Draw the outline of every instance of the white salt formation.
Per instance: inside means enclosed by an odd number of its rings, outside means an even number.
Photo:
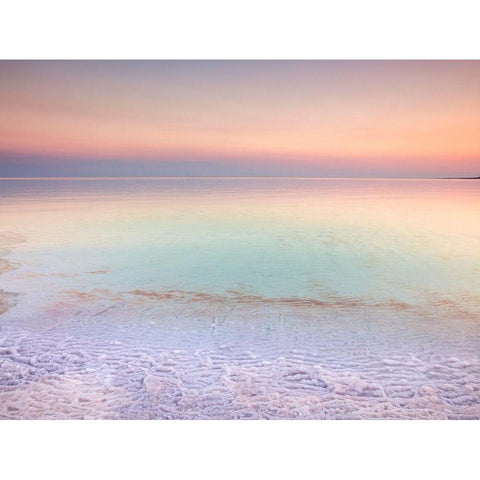
[[[0,417],[5,418],[76,418],[163,419],[308,418],[312,419],[413,418],[480,418],[480,335],[478,323],[473,320],[446,331],[450,312],[444,312],[445,318],[420,318],[406,311],[399,312],[389,323],[383,320],[393,313],[384,307],[372,307],[365,318],[362,307],[337,314],[334,307],[302,307],[258,305],[254,309],[249,305],[227,305],[199,302],[182,304],[125,294],[121,303],[103,294],[96,300],[69,303],[69,307],[57,307],[19,325],[13,310],[6,314],[0,338]]]

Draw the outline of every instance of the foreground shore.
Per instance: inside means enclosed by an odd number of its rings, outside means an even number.
[[[68,291],[62,299],[44,311],[30,312],[23,310],[20,302],[1,317],[0,344],[0,418],[9,419],[359,419],[455,419],[480,418],[480,372],[478,323],[473,319],[464,319],[454,334],[449,330],[452,325],[449,313],[437,318],[419,318],[408,306],[322,305],[274,304],[184,295],[181,300],[175,295],[155,295],[150,292],[130,292],[120,295],[105,291]]]

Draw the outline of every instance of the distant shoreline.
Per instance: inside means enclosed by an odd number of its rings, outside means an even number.
[[[479,180],[480,178],[480,177],[444,177],[439,179],[456,180]]]

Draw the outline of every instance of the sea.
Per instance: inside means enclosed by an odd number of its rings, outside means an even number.
[[[17,419],[480,419],[480,181],[461,179],[199,178],[0,179],[0,418]]]

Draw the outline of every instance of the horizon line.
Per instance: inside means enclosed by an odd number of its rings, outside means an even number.
[[[480,177],[476,176],[466,177],[347,177],[343,176],[337,177],[305,176],[229,176],[221,175],[213,176],[191,175],[189,176],[81,176],[72,176],[54,177],[50,176],[26,177],[0,177],[0,180],[103,180],[113,180],[158,179],[320,179],[327,180],[344,179],[367,180],[470,180],[479,179]]]

